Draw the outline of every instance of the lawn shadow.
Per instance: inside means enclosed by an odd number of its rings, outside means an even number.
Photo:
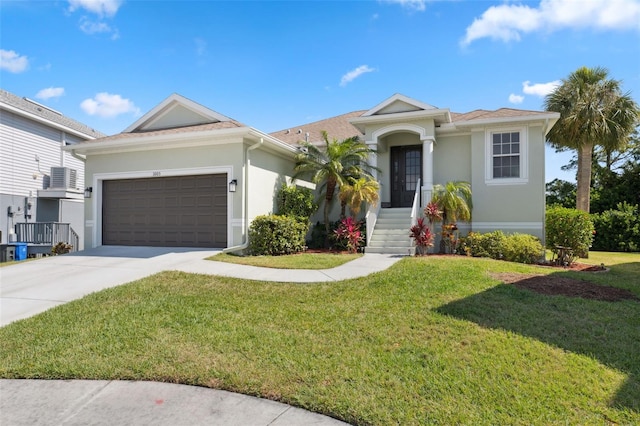
[[[529,290],[521,289],[512,284],[501,284],[487,290],[436,308],[437,312],[474,322],[484,327],[506,330],[547,343],[574,353],[586,355],[594,358],[606,365],[622,371],[629,375],[627,380],[618,390],[610,403],[614,407],[625,408],[640,412],[640,300],[625,300],[613,302],[586,299],[581,297],[554,296],[539,294]],[[566,279],[566,274],[559,272],[549,275]]]

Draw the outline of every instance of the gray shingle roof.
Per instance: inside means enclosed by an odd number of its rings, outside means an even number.
[[[132,139],[138,139],[142,137],[148,137],[188,133],[195,132],[201,132],[213,130],[227,129],[248,127],[241,123],[233,120],[219,122],[171,128],[139,132],[125,132],[87,142],[98,142],[98,143],[110,141]]]
[[[352,118],[359,117],[367,111],[361,110],[314,122],[297,126],[271,133],[269,134],[287,143],[295,145],[300,141],[304,141],[307,132],[309,135],[309,142],[313,143],[322,141],[321,131],[326,130],[330,139],[344,139],[355,136],[363,136],[362,132],[348,121]],[[509,108],[501,108],[493,111],[487,110],[476,110],[465,113],[459,113],[451,112],[451,118],[453,123],[464,122],[474,120],[495,119],[521,117],[530,117],[538,115],[545,115],[549,112],[541,111],[522,110]]]
[[[297,126],[271,133],[270,135],[290,144],[295,145],[300,141],[304,141],[306,137],[306,133],[309,133],[308,141],[314,143],[322,141],[322,131],[327,131],[329,139],[336,139],[341,140],[356,136],[363,136],[362,132],[349,123],[349,119],[360,116],[367,110],[362,110],[349,113],[311,123]]]
[[[106,136],[106,135],[93,129],[88,126],[61,114],[44,106],[15,95],[5,90],[0,89],[0,102],[47,120],[57,124],[74,130],[85,135],[89,138],[97,138]]]

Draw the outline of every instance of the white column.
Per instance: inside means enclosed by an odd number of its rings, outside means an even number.
[[[376,153],[372,153],[369,157],[368,162],[372,167],[377,167],[377,155]],[[366,141],[366,144],[369,149],[376,150],[377,152],[377,141]],[[375,180],[378,181],[378,173],[375,169],[373,172],[372,170],[372,176],[373,174]]]
[[[423,139],[423,157],[422,161],[423,167],[422,173],[423,177],[422,188],[422,204],[424,208],[431,199],[433,188],[433,150],[436,139],[430,136]]]

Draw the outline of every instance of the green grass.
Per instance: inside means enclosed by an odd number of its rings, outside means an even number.
[[[634,272],[640,261],[640,255],[624,259],[620,265],[605,261],[612,269],[607,273],[575,273],[484,259],[460,258],[405,258],[388,270],[361,279],[319,284],[281,284],[168,272],[94,294],[0,329],[0,378],[103,379],[155,380],[213,387],[270,398],[340,418],[354,424],[542,424],[640,424],[640,303],[628,300],[614,303],[531,293],[489,278],[490,272],[514,272],[568,275],[603,284],[626,287],[640,297],[640,276]]]
[[[361,257],[361,254],[345,254],[323,253],[302,253],[290,255],[276,256],[240,256],[221,253],[210,257],[206,260],[210,260],[238,264],[272,268],[287,269],[330,269]]]

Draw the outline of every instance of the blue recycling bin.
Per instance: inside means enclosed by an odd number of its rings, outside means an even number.
[[[27,259],[27,243],[21,243],[17,242],[19,243],[12,243],[15,247],[15,260],[18,261]]]

